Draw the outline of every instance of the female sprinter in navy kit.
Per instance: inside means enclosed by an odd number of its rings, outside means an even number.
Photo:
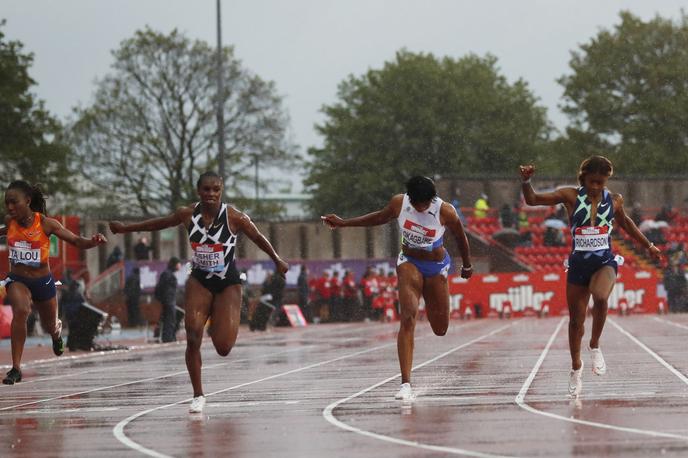
[[[599,346],[599,341],[607,315],[608,301],[616,279],[619,257],[614,255],[611,248],[611,233],[614,221],[644,247],[652,258],[659,259],[661,255],[660,250],[647,240],[624,210],[623,197],[608,190],[606,185],[613,172],[612,162],[601,156],[591,156],[581,163],[578,174],[579,188],[565,187],[546,193],[536,193],[529,182],[535,170],[532,165],[520,167],[523,194],[527,205],[552,205],[562,204],[567,208],[573,242],[572,251],[568,259],[568,268],[566,293],[570,318],[568,331],[572,368],[569,375],[569,394],[575,398],[581,393],[583,363],[581,356],[581,344],[584,331],[584,323],[589,301],[592,295],[593,305],[592,314],[593,320],[591,336],[589,343],[593,375],[605,375],[606,364]]]
[[[443,244],[443,235],[447,227],[456,238],[462,259],[461,277],[469,278],[472,273],[468,241],[461,223],[454,207],[438,198],[434,182],[429,177],[413,176],[406,184],[406,194],[395,195],[384,209],[362,216],[348,219],[343,219],[333,214],[322,216],[323,222],[332,228],[351,226],[372,226],[384,224],[397,217],[402,236],[402,248],[397,261],[400,314],[400,327],[397,344],[401,373],[401,384],[399,392],[395,395],[396,399],[411,400],[415,397],[410,382],[414,343],[414,332],[420,297],[425,299],[427,316],[434,333],[440,337],[446,334],[449,318],[449,299],[447,278],[451,260]]]
[[[211,339],[218,355],[227,356],[235,343],[238,332],[242,294],[240,275],[235,265],[234,256],[238,234],[243,233],[274,260],[278,275],[286,275],[289,265],[279,257],[270,243],[260,232],[248,216],[222,201],[223,179],[215,172],[204,172],[197,181],[197,191],[201,201],[188,207],[181,207],[171,215],[130,224],[111,222],[110,229],[114,234],[128,232],[160,230],[182,224],[188,231],[193,253],[193,268],[185,286],[185,324],[187,344],[186,353],[186,363],[194,393],[189,412],[202,413],[205,403],[201,380],[201,346],[204,327],[209,317],[212,321]]]
[[[46,207],[45,198],[40,188],[31,185],[25,181],[20,180],[10,183],[5,192],[5,204],[7,211],[4,227],[0,228],[0,235],[6,235],[9,254],[10,271],[5,282],[8,300],[12,307],[11,340],[12,367],[3,380],[4,384],[12,385],[23,380],[20,365],[27,333],[27,319],[33,303],[38,311],[43,329],[52,337],[54,354],[59,357],[64,351],[64,343],[61,336],[62,324],[58,317],[58,306],[56,298],[56,288],[49,265],[49,237],[53,234],[59,238],[79,248],[86,249],[105,243],[107,239],[101,234],[95,234],[91,240],[75,235],[56,220],[45,215]]]

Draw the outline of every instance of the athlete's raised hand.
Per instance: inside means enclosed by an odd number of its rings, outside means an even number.
[[[526,182],[525,181],[529,180],[534,173],[536,168],[532,165],[522,165],[518,167],[520,168],[519,169],[522,181]]]
[[[322,216],[321,217],[322,222],[328,226],[332,229],[343,226],[343,219],[338,216],[334,214],[330,214]]]

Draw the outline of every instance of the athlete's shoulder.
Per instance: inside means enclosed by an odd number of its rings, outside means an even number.
[[[400,213],[404,204],[404,201],[406,197],[406,194],[395,194],[390,200],[387,207],[392,210],[394,214],[398,216]]]
[[[578,199],[578,196],[585,193],[583,186],[576,187],[570,186],[563,186],[558,188],[554,192],[563,198],[567,203],[572,204]]]
[[[192,204],[179,207],[175,210],[175,214],[182,216],[192,215],[195,210],[198,203],[194,203]]]
[[[406,197],[406,194],[400,193],[402,194],[397,194],[393,196],[390,200],[390,203],[394,202],[398,202],[401,204]]]
[[[441,201],[440,212],[442,213],[457,214],[455,207],[451,204],[445,201]]]
[[[238,225],[240,226],[251,222],[251,219],[249,215],[236,208],[236,207],[230,204],[226,204],[226,213],[228,222],[233,226]]]
[[[46,228],[51,229],[55,228],[57,225],[61,225],[57,219],[49,217],[41,213],[38,213],[38,218],[43,228],[46,229]]]
[[[227,213],[228,215],[240,217],[243,216],[247,216],[248,218],[248,215],[235,207],[234,205],[227,203],[229,204],[225,204]]]

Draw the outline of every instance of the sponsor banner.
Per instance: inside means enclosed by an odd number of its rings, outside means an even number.
[[[563,270],[555,272],[503,273],[475,275],[468,281],[452,274],[449,279],[450,305],[452,314],[463,314],[469,305],[475,313],[475,305],[480,304],[484,316],[496,316],[503,312],[507,306],[513,316],[538,314],[546,307],[550,315],[568,315],[566,300],[566,274]],[[616,310],[622,307],[633,313],[658,313],[658,301],[657,292],[658,280],[654,272],[620,267],[618,277],[609,299],[609,310]]]
[[[347,269],[352,271],[357,285],[368,267],[372,267],[377,274],[382,270],[386,273],[396,270],[396,259],[388,258],[379,259],[347,260],[332,260],[322,261],[310,260],[306,261],[294,260],[288,260],[290,268],[286,276],[287,287],[295,287],[302,265],[306,265],[309,273],[309,278],[316,278],[321,276],[324,271],[331,273],[338,272],[341,279]],[[153,290],[161,272],[166,269],[167,261],[125,261],[125,276],[129,275],[134,267],[140,267],[141,283],[142,289],[147,293]],[[271,260],[260,261],[240,259],[234,262],[240,271],[246,271],[248,285],[261,285],[269,272],[274,272],[275,266]],[[189,271],[190,264],[186,261],[182,261],[182,269],[175,274],[181,288],[185,284]],[[449,273],[454,272],[453,266]]]
[[[453,315],[465,313],[466,307],[470,306],[475,315],[475,304],[481,304],[483,316],[497,316],[507,304],[514,316],[537,314],[546,306],[550,315],[568,315],[566,300],[566,272],[561,271],[477,274],[467,281],[455,274],[449,275],[450,308]],[[657,289],[659,282],[653,271],[635,270],[621,265],[617,279],[609,299],[609,309],[613,311],[623,305],[633,313],[656,313],[658,309]],[[358,284],[368,265],[377,272],[395,270],[396,259],[368,259],[363,260],[291,261],[287,277],[287,286],[292,287],[296,286],[301,264],[307,265],[310,278],[318,278],[324,270],[330,272],[338,271],[341,278],[345,270],[352,270]],[[140,267],[142,289],[148,294],[153,291],[161,272],[165,270],[167,261],[126,261],[125,266],[125,275],[129,275],[133,267]],[[238,270],[246,270],[248,283],[252,285],[261,285],[268,273],[274,271],[273,261],[257,261],[237,260]],[[182,263],[182,269],[175,274],[181,288],[185,284],[189,271],[189,264]]]

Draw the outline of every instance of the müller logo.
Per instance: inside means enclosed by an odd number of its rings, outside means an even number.
[[[195,251],[201,253],[212,253],[219,250],[218,249],[219,245],[210,245],[200,244],[193,247]]]
[[[421,234],[427,237],[434,237],[436,233],[435,229],[430,229],[409,220],[406,220],[404,224],[404,229]]]
[[[606,234],[607,232],[607,227],[591,226],[585,226],[583,227],[577,228],[576,233],[583,235],[593,235]]]
[[[531,308],[536,311],[541,310],[543,302],[549,300],[554,296],[554,292],[550,291],[536,292],[532,286],[528,285],[508,288],[507,293],[494,293],[489,296],[490,309],[501,312],[503,305],[507,301],[511,303],[512,311],[521,311],[527,308]]]

